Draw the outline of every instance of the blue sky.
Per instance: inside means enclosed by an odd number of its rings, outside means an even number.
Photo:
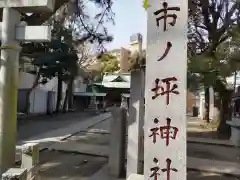
[[[141,33],[143,36],[143,44],[145,44],[146,34],[147,29],[146,12],[144,8],[142,7],[143,3],[143,0],[114,0],[113,10],[115,14],[115,25],[109,25],[108,28],[109,33],[113,35],[115,37],[114,38],[113,42],[107,45],[106,46],[108,50],[123,47],[127,48],[129,45],[130,40],[130,36],[135,33]]]

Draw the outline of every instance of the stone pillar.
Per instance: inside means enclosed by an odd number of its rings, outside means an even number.
[[[143,173],[143,164],[140,162],[143,161],[143,137],[144,133],[143,129],[144,121],[144,78],[145,78],[143,70],[136,70],[131,73],[131,77],[130,98],[129,107],[128,128],[128,134],[127,155],[127,178],[131,173],[139,174]]]
[[[2,175],[2,180],[27,180],[27,171],[26,169],[16,168],[12,168],[10,169],[6,172],[3,174]]]
[[[202,119],[204,118],[204,114],[205,108],[204,109],[205,99],[204,94],[200,94],[200,100],[199,113],[199,118]]]
[[[28,179],[30,179],[35,176],[36,177],[38,176],[38,172],[39,156],[39,144],[35,143],[27,143],[29,144],[25,144],[22,149],[22,161],[21,168],[26,168],[28,172]]]
[[[123,94],[121,97],[121,108],[123,108],[127,110],[128,110],[127,96],[126,98]]]
[[[144,176],[143,175],[135,174],[131,174],[128,178],[127,180],[144,180]]]
[[[110,143],[109,162],[109,174],[115,177],[120,177],[125,171],[125,158],[126,130],[126,109],[117,107],[113,107],[110,109],[112,113],[112,118],[110,124]]]
[[[187,126],[186,110],[187,76],[187,32],[188,10],[188,1],[171,0],[167,1],[151,0],[147,11],[147,42],[145,98],[144,139],[144,180],[187,180],[187,167],[186,163],[187,157],[187,139],[186,134]],[[176,18],[162,19],[158,17],[165,16],[159,11],[166,9],[171,9],[171,12],[167,11],[167,16],[172,13],[173,13]]]
[[[7,7],[3,9],[2,35],[2,41],[1,39],[2,44],[0,70],[0,99],[1,103],[0,110],[0,145],[1,143],[0,150],[0,172],[1,174],[14,165],[15,161],[15,155],[16,147],[15,149],[16,139],[16,130],[17,108],[17,92],[18,86],[19,56],[20,48],[19,43],[15,39],[16,34],[15,29],[16,25],[20,22],[20,13],[15,10]]]
[[[212,87],[210,87],[209,90],[209,111],[210,115],[209,113],[210,119],[214,119],[214,91]]]
[[[19,55],[21,48],[19,45],[19,41],[34,41],[49,42],[51,39],[51,27],[47,26],[40,26],[41,28],[38,26],[25,26],[25,23],[20,24],[21,15],[18,10],[23,13],[26,12],[36,12],[34,11],[47,12],[55,10],[55,0],[36,0],[32,1],[26,0],[13,0],[5,0],[7,1],[0,0],[0,8],[3,9],[2,24],[0,28],[1,40],[1,50],[0,73],[0,99],[1,103],[0,110],[0,172],[1,174],[13,166],[15,162],[16,144],[16,134],[17,104],[17,95],[19,80]]]

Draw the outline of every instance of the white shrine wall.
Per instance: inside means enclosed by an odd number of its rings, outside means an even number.
[[[43,114],[47,113],[47,105],[48,95],[48,91],[53,91],[52,96],[53,109],[54,111],[56,107],[57,97],[57,83],[58,79],[56,78],[52,78],[48,83],[39,85],[32,91],[30,98],[30,113],[33,114]],[[36,75],[24,72],[20,72],[19,77],[19,91],[21,91],[21,89],[30,89],[35,81]],[[24,106],[26,99],[23,97],[18,97],[18,106],[20,107]],[[62,97],[64,100],[66,90],[68,85],[63,82],[63,86]],[[23,91],[19,93],[21,94],[19,95],[24,96]]]

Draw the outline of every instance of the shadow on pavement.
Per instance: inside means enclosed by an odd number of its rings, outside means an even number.
[[[219,174],[209,173],[201,172],[190,170],[187,173],[187,180],[238,180],[240,179],[236,177],[223,175]]]
[[[47,151],[43,151],[40,155],[40,168],[39,166],[40,179],[47,180],[58,180],[62,179],[73,180],[84,180],[86,179],[101,169],[107,162],[107,158],[100,157],[96,157],[85,155],[76,154],[70,153],[66,153],[55,151],[51,151],[45,150]]]

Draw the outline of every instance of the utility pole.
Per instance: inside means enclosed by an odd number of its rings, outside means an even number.
[[[15,10],[6,6],[3,10],[2,36],[1,43],[2,41],[1,52],[1,56],[0,79],[0,174],[4,173],[9,167],[12,167],[15,162],[15,153],[16,137],[17,101],[18,79],[19,56],[20,50],[19,42],[15,41],[15,33],[16,33],[15,29],[16,25],[20,23],[20,14]]]

